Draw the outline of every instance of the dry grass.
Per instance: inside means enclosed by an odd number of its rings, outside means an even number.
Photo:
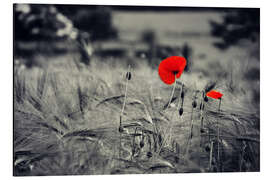
[[[47,68],[22,69],[15,67],[14,84],[14,175],[57,175],[80,174],[126,174],[200,172],[259,171],[259,113],[252,105],[250,96],[242,93],[238,90],[232,91],[228,84],[226,79],[218,82],[214,87],[226,94],[222,100],[221,111],[218,111],[218,102],[210,99],[204,103],[204,110],[200,109],[201,94],[207,84],[186,74],[181,77],[181,82],[185,84],[184,90],[185,94],[183,105],[180,98],[182,90],[181,86],[177,84],[171,105],[164,108],[170,97],[171,88],[161,83],[156,72],[145,66],[133,69],[127,92],[126,106],[122,118],[123,132],[119,133],[119,118],[124,100],[126,68],[120,66],[114,70],[105,65],[97,67],[93,64],[90,69],[73,61],[51,62]],[[219,120],[220,134],[219,142],[217,140],[217,119]],[[197,106],[192,108],[192,100],[196,98]],[[218,142],[220,153],[220,161],[218,161],[217,148]],[[179,116],[179,110],[180,104],[183,109],[183,114]],[[194,90],[200,92],[194,98]],[[203,128],[201,120],[203,114]],[[249,93],[249,88],[244,90]]]

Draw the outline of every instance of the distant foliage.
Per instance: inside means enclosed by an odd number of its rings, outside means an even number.
[[[150,29],[151,30],[144,30],[146,31],[142,32],[141,39],[144,43],[145,42],[149,47],[148,53],[149,57],[149,63],[151,66],[155,66],[156,62],[154,62],[154,60],[157,56],[157,51],[158,39],[157,35],[155,31]]]
[[[112,20],[112,14],[110,8],[101,6],[96,7],[81,9],[74,14],[76,15],[72,18],[74,23],[74,26],[81,30],[90,34],[90,38],[92,41],[103,40],[112,39],[117,37],[117,31],[115,27],[113,27]]]
[[[78,45],[78,49],[81,56],[80,59],[80,61],[86,65],[90,65],[91,58],[93,54],[93,52],[94,50],[92,45],[87,39],[83,38],[79,38],[77,39]]]
[[[39,39],[50,40],[62,38],[67,38],[76,39],[79,33],[87,33],[92,41],[105,40],[117,37],[117,32],[116,28],[112,24],[112,14],[110,8],[105,7],[101,6],[89,6],[85,7],[69,5],[70,6],[60,5],[49,5],[27,4],[14,4],[14,10],[15,38],[19,40],[35,40]]]
[[[192,64],[192,60],[191,58],[193,51],[192,47],[187,43],[186,43],[182,46],[182,50],[183,58],[184,56],[187,60],[187,66],[185,67],[185,71],[189,72],[191,68]]]
[[[73,26],[72,22],[65,16],[56,9],[53,5],[23,4],[14,4],[14,21],[15,39],[18,40],[50,40],[59,39],[67,37],[76,38],[77,34],[77,30]]]
[[[146,31],[142,32],[142,35],[141,40],[146,43],[151,44],[156,43],[157,41],[157,36],[155,31],[153,30],[144,30]]]
[[[255,42],[259,40],[260,27],[260,10],[258,9],[248,9],[242,8],[244,9],[231,10],[227,12],[226,13],[223,18],[223,21],[220,23],[214,21],[210,21],[210,24],[212,28],[211,33],[212,35],[216,37],[220,37],[222,39],[220,42],[216,42],[214,45],[219,48],[221,49],[225,49],[229,47],[229,46],[236,45],[238,44],[240,40],[249,40],[253,42]]]

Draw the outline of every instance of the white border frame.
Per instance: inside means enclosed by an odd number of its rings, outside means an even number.
[[[257,173],[210,173],[188,174],[173,174],[167,175],[163,174],[151,175],[116,175],[110,176],[106,175],[94,176],[57,176],[35,177],[31,177],[31,179],[70,179],[74,178],[85,179],[104,179],[106,178],[116,180],[129,178],[131,180],[141,178],[145,179],[150,178],[160,179],[167,178],[180,179],[178,178],[201,179],[216,179],[241,178],[249,179],[262,178],[267,178],[270,171],[267,172],[269,164],[269,141],[267,136],[269,136],[270,128],[269,119],[267,111],[269,111],[268,104],[270,90],[268,81],[269,72],[268,67],[270,67],[269,48],[269,18],[270,7],[268,1],[244,0],[239,0],[235,1],[229,0],[225,1],[215,0],[153,0],[143,0],[145,1],[137,0],[71,0],[23,0],[5,0],[1,4],[0,16],[1,18],[1,48],[0,46],[1,54],[0,64],[1,70],[1,77],[0,75],[1,89],[0,97],[1,105],[0,109],[1,111],[1,148],[1,155],[0,168],[1,172],[0,176],[4,179],[9,178],[24,179],[30,177],[12,177],[12,150],[12,137],[13,131],[12,127],[13,117],[12,101],[13,97],[12,91],[13,83],[13,66],[12,62],[13,56],[13,18],[13,3],[33,3],[66,4],[92,4],[115,5],[148,5],[169,6],[210,7],[255,7],[261,9],[261,61],[261,77],[260,81],[261,87],[261,165],[261,172]]]

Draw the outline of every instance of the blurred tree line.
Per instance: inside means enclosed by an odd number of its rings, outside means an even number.
[[[117,30],[113,27],[112,23],[112,19],[111,10],[109,7],[97,6],[90,6],[68,5],[55,5],[33,4],[14,4],[14,36],[15,40],[31,41],[38,40],[57,40],[67,38],[75,39],[82,34],[93,41],[104,40],[117,37]]]
[[[211,29],[211,33],[213,36],[221,38],[221,41],[217,42],[214,44],[216,47],[224,50],[231,46],[239,44],[241,40],[249,40],[254,43],[259,42],[260,26],[260,9],[256,8],[235,8],[231,9],[227,9],[223,17],[222,22],[218,22],[210,21]]]

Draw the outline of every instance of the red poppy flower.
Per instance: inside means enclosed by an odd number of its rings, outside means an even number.
[[[212,90],[206,94],[206,96],[216,99],[220,99],[223,95],[223,94],[217,91],[213,90]]]
[[[170,85],[174,83],[175,81],[175,76],[176,78],[180,78],[180,77],[183,72],[186,65],[186,59],[183,57],[176,56],[172,56],[163,60],[159,65],[158,69],[159,75],[162,81],[165,83]]]

